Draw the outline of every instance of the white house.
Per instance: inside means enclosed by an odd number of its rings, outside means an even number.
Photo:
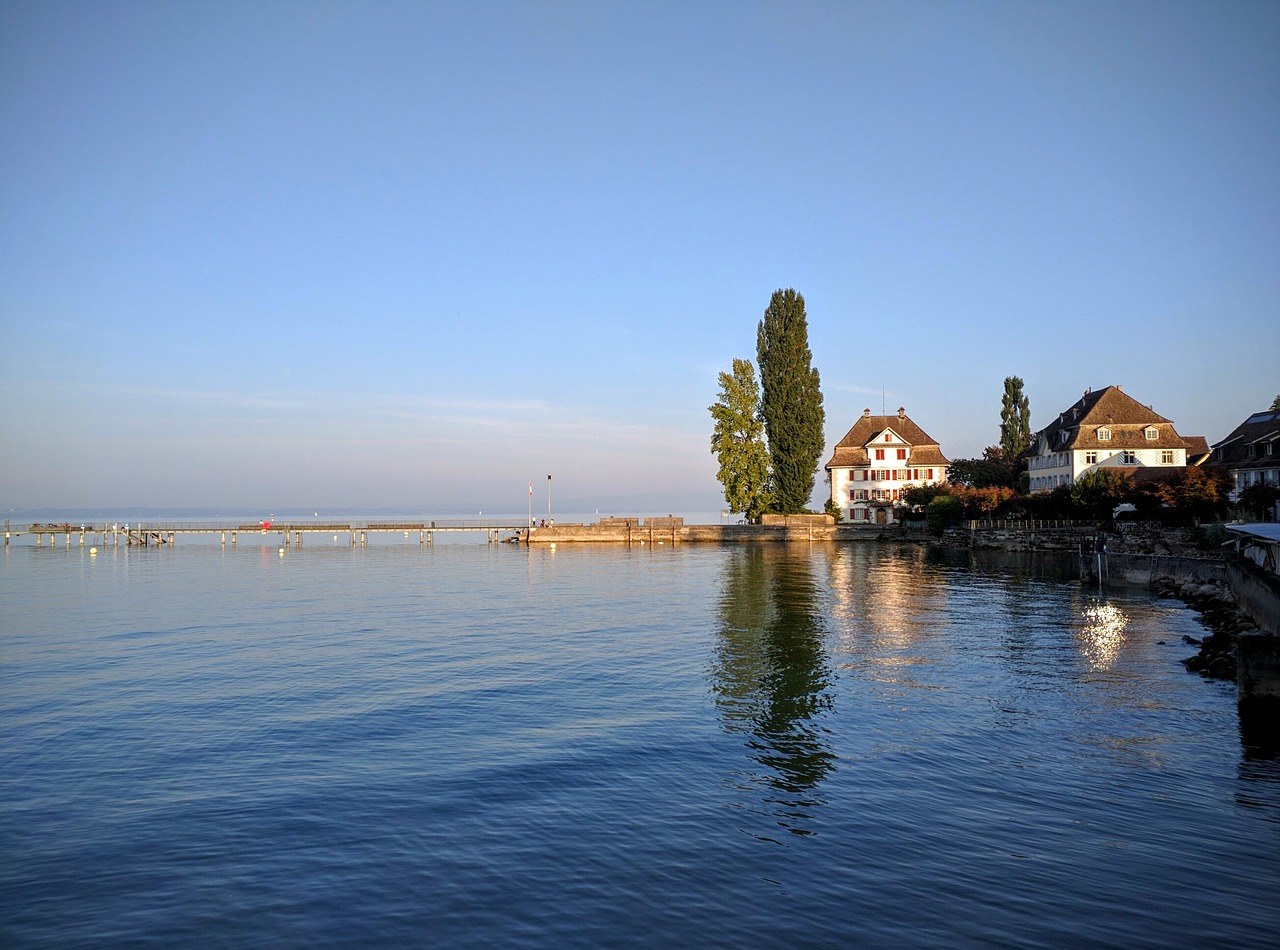
[[[869,408],[836,446],[831,459],[825,466],[830,481],[832,503],[847,513],[848,519],[855,523],[890,524],[894,522],[894,508],[905,488],[945,481],[947,462],[936,442],[906,416],[903,408],[899,408],[896,416],[872,416]]]
[[[1269,410],[1253,414],[1221,441],[1214,445],[1211,457],[1213,462],[1228,468],[1233,480],[1233,498],[1238,499],[1240,490],[1255,484],[1269,484],[1280,487],[1280,411]]]
[[[1083,475],[1102,468],[1178,468],[1187,466],[1188,449],[1198,444],[1197,436],[1186,440],[1176,432],[1171,421],[1159,415],[1123,392],[1123,386],[1110,386],[1098,391],[1086,390],[1083,397],[1061,414],[1048,426],[1034,435],[1026,452],[1031,492],[1049,491],[1063,485],[1072,485]]]

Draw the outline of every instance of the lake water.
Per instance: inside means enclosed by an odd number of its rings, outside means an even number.
[[[1280,763],[1241,746],[1233,687],[1185,673],[1183,635],[1204,635],[1190,610],[1135,590],[1095,591],[1071,580],[1070,564],[868,544],[525,548],[513,545],[311,544],[279,555],[274,538],[233,548],[181,542],[173,549],[10,548],[0,564],[0,944],[7,946],[985,946],[1277,946],[1280,938]]]

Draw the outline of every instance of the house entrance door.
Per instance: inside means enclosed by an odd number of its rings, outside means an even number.
[[[876,510],[876,525],[885,525],[887,522],[887,514],[885,509],[881,508]]]

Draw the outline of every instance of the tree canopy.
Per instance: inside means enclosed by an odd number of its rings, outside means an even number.
[[[761,385],[761,414],[772,464],[773,510],[783,513],[806,511],[812,493],[819,459],[825,447],[824,411],[818,371],[811,366],[804,298],[791,288],[774,292],[757,329],[757,356]]]
[[[726,503],[731,511],[744,513],[753,520],[769,505],[768,489],[770,476],[768,451],[764,441],[764,426],[759,414],[760,395],[754,368],[749,360],[734,358],[731,373],[720,372],[719,379],[721,388],[719,400],[709,408],[714,420],[711,449],[719,461],[718,479],[723,486]]]
[[[1017,459],[1029,445],[1031,433],[1029,401],[1023,392],[1024,382],[1019,376],[1005,377],[1002,404],[1000,430],[1000,446],[1005,460],[1016,470]]]

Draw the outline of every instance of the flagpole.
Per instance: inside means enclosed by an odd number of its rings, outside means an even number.
[[[548,481],[548,523],[550,523],[552,519],[551,510],[552,512],[551,503],[552,475],[549,473],[547,477]]]
[[[528,488],[528,515],[527,526],[532,528],[532,518],[531,509],[533,492],[532,483],[530,480]]]

